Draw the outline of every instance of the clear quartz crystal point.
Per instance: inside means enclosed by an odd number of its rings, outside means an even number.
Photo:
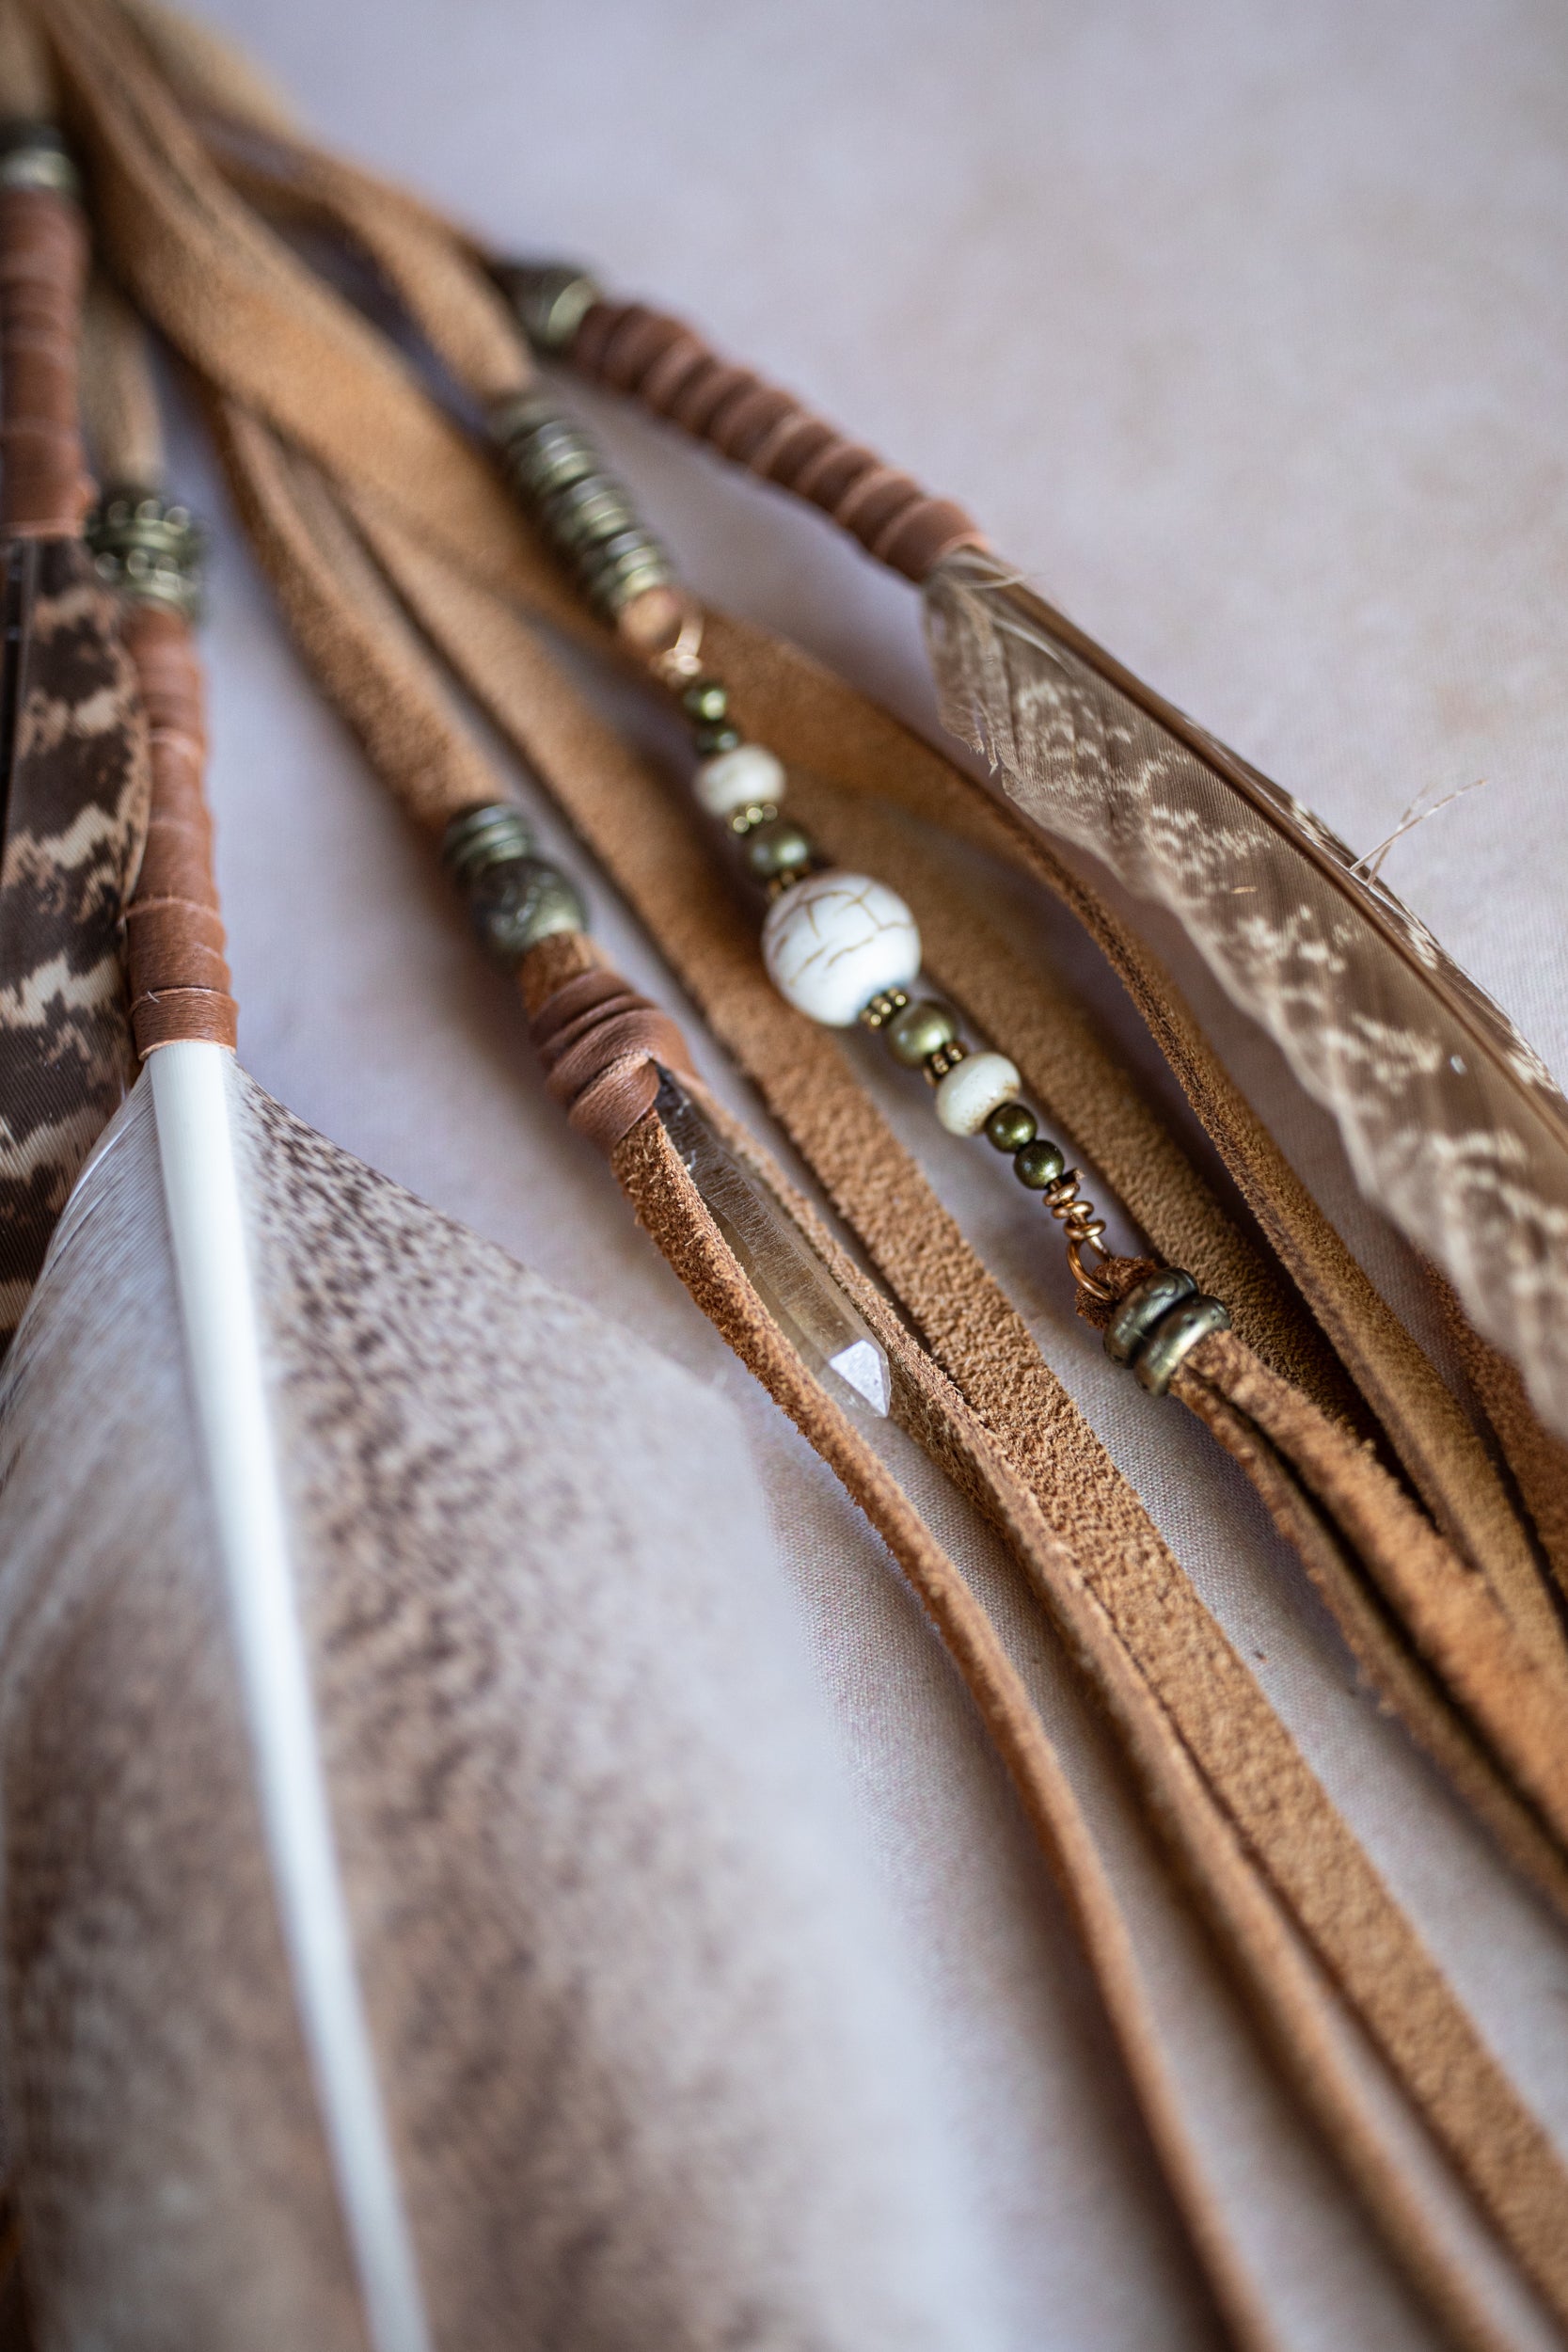
[[[892,1397],[887,1354],[848,1296],[766,1184],[736,1156],[702,1108],[668,1073],[663,1073],[655,1108],[703,1201],[772,1316],[837,1403],[886,1417]]]

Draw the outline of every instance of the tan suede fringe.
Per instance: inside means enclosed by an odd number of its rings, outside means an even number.
[[[832,1041],[789,1012],[762,979],[747,922],[707,887],[701,848],[640,764],[585,711],[531,639],[464,604],[438,632],[455,664],[463,639],[469,679],[542,772],[661,940],[724,1041],[740,1053],[927,1339],[1038,1493],[1033,1501],[992,1439],[967,1448],[954,1438],[952,1418],[929,1406],[919,1434],[1006,1530],[1121,1728],[1308,2101],[1426,2291],[1451,2305],[1451,2290],[1433,2286],[1434,2233],[1406,2214],[1397,2171],[1368,2155],[1377,2137],[1359,2094],[1305,2052],[1311,2040],[1254,1914],[1260,1894],[1238,1848],[1227,1872],[1212,1804],[1192,1774],[1191,1755],[1531,2276],[1568,2305],[1568,2262],[1561,2277],[1545,2217],[1568,2182],[1269,1707],[1022,1328],[869,1104]],[[246,508],[284,496],[298,465],[275,450],[257,476],[245,473],[263,429],[227,413],[226,450]],[[314,666],[341,691],[345,671],[327,607],[286,589]],[[298,501],[261,537],[264,560],[309,527]],[[405,596],[419,564],[404,546],[396,575]],[[435,628],[428,579],[417,617]],[[425,787],[413,772],[404,789],[417,807]]]

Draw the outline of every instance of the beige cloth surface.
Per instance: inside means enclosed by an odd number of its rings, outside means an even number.
[[[1568,832],[1557,773],[1568,724],[1561,596],[1568,559],[1568,24],[1545,1],[1251,8],[1235,0],[1082,8],[930,0],[518,8],[502,0],[229,0],[207,10],[271,67],[324,136],[415,183],[520,251],[567,253],[679,310],[976,514],[1065,610],[1365,850],[1413,803],[1487,779],[1390,851],[1386,877],[1568,1075]],[[309,690],[240,547],[198,440],[179,436],[179,479],[213,517],[214,795],[246,1066],[306,1120],[688,1364],[741,1406],[772,1507],[779,1558],[736,1562],[737,1576],[791,1586],[836,1720],[842,1806],[870,1836],[923,2004],[934,2098],[1012,2352],[1210,2343],[1214,2332],[1064,1918],[958,1689],[871,1536],[636,1233],[610,1177],[543,1097],[516,1004],[475,956],[440,879]],[[867,1051],[867,1077],[997,1270],[1540,2113],[1568,2146],[1568,1942],[1507,1876],[1370,1697],[1254,1502],[1194,1425],[1115,1375],[1080,1324],[1036,1211]],[[1159,1881],[1058,1658],[1015,1614],[1014,1632],[1118,1871],[1212,2174],[1284,2344],[1433,2342],[1311,2147],[1283,2114],[1231,2000]],[[717,596],[795,635],[921,718],[927,709],[912,599],[818,524],[605,403],[588,404],[697,581]],[[1417,1271],[1349,1184],[1325,1124],[1183,965],[1235,1067],[1395,1303],[1430,1328]],[[999,882],[998,911],[1052,946],[1130,1040],[1125,1009],[1053,910]],[[600,935],[634,980],[680,1009],[674,988],[578,854]],[[932,1504],[1010,1610],[1006,1573],[940,1495]],[[737,1109],[761,1117],[691,1022],[701,1061]],[[1552,2340],[1511,2303],[1513,2341]]]

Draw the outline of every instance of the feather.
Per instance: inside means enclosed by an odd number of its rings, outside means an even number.
[[[548,2340],[565,2315],[584,2342],[721,2344],[759,2302],[785,2336],[832,2344],[957,2342],[951,2247],[918,2154],[901,2153],[877,2074],[901,2064],[866,1978],[810,1851],[827,1819],[769,1781],[756,1727],[802,1708],[738,1637],[734,1572],[764,1544],[728,1416],[690,1382],[310,1133],[210,1042],[161,1048],[77,1187],[7,1370],[0,1444],[0,1673],[10,2078],[18,2106],[25,2243],[45,2344],[482,2347]]]
[[[116,636],[114,605],[81,541],[16,539],[4,550],[5,637],[0,702],[0,771],[5,789],[4,848],[0,855],[0,1340],[14,1327],[73,1179],[125,1091],[132,1058],[120,937],[125,900],[141,855],[149,787],[146,742],[129,662]]]
[[[1449,1276],[1475,1322],[1521,1366],[1539,1409],[1560,1431],[1568,1429],[1568,1106],[1534,1051],[1398,899],[1308,811],[1160,700],[989,557],[968,551],[939,564],[925,587],[928,634],[946,724],[990,760],[1012,798],[1034,820],[1103,861],[1125,887],[1176,915],[1233,1002],[1266,1028],[1306,1089],[1335,1118],[1360,1186]]]

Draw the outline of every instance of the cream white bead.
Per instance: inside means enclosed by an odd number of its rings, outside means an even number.
[[[723,818],[749,805],[780,802],[786,785],[785,769],[776,755],[760,744],[743,743],[702,762],[695,774],[694,789],[701,805],[713,817]]]
[[[778,991],[795,1009],[828,1026],[847,1027],[879,992],[909,985],[921,969],[921,943],[912,914],[895,893],[871,877],[834,869],[814,875],[786,890],[772,902],[763,929],[762,946],[767,972]]]
[[[939,1120],[949,1132],[961,1136],[977,1135],[993,1110],[1017,1097],[1021,1089],[1020,1072],[1007,1057],[991,1050],[968,1056],[945,1073],[935,1089],[935,1106]]]

